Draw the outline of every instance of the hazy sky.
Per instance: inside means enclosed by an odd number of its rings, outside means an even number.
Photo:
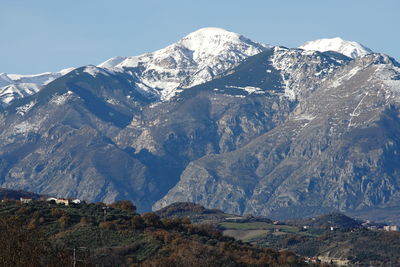
[[[338,37],[359,42],[377,52],[384,52],[400,61],[400,0],[325,0],[245,0],[238,1],[232,0],[141,0],[70,0],[66,1],[48,0],[0,0],[0,72],[28,74],[59,70],[68,67],[76,67],[89,64],[98,64],[113,56],[131,56],[160,49],[178,40],[191,32],[203,27],[221,27],[231,31],[238,32],[251,39],[259,42],[290,47],[296,47],[307,41],[321,38]]]

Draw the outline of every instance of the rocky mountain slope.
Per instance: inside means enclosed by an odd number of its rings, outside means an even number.
[[[234,213],[253,213],[281,218],[310,215],[331,210],[354,210],[375,207],[397,206],[399,202],[398,174],[400,164],[396,155],[399,148],[399,117],[398,113],[399,91],[399,64],[389,57],[377,54],[373,54],[353,60],[338,70],[315,90],[301,101],[282,124],[256,138],[244,146],[232,152],[210,155],[189,164],[183,173],[180,182],[161,200],[154,206],[157,208],[176,201],[191,201],[218,208]]]
[[[353,211],[369,208],[395,207],[399,205],[397,179],[400,165],[396,156],[400,144],[398,138],[399,64],[386,55],[374,54],[362,55],[354,59],[333,51],[322,52],[261,45],[239,35],[221,29],[207,28],[193,33],[167,48],[137,57],[114,58],[98,66],[87,66],[76,69],[49,83],[36,93],[13,101],[3,108],[0,118],[0,186],[29,190],[34,192],[73,197],[94,201],[112,202],[116,199],[130,199],[142,210],[158,209],[176,201],[198,202],[209,208],[216,208],[233,213],[250,213],[281,218],[297,217],[323,213],[334,210]]]

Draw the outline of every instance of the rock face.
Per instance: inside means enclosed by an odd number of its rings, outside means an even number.
[[[154,205],[156,209],[167,204],[178,201],[192,201],[210,207],[219,208],[231,213],[252,213],[281,218],[308,216],[334,210],[344,211],[365,209],[373,207],[391,207],[399,205],[399,177],[400,161],[398,156],[400,131],[399,116],[399,65],[394,60],[382,55],[374,54],[354,60],[336,71],[313,92],[299,102],[293,111],[282,124],[256,138],[244,146],[232,152],[206,156],[189,164],[183,173],[180,182],[161,200]]]
[[[374,208],[394,208],[400,205],[398,180],[400,168],[398,153],[400,144],[399,131],[400,70],[397,62],[383,54],[369,54],[352,59],[336,52],[321,52],[260,45],[239,35],[218,29],[203,29],[162,50],[138,57],[114,58],[97,67],[87,66],[76,69],[46,85],[37,93],[12,101],[0,113],[0,185],[7,188],[22,189],[40,193],[96,201],[112,202],[117,199],[131,199],[142,211],[161,208],[174,202],[197,202],[208,208],[218,208],[224,211],[237,214],[249,213],[280,218],[300,217],[334,211],[358,211]]]

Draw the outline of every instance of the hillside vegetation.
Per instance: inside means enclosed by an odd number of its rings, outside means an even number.
[[[137,214],[135,205],[128,201],[121,201],[108,205],[101,203],[82,204],[66,206],[43,201],[33,201],[26,204],[13,200],[8,200],[0,203],[0,266],[71,266],[75,264],[79,266],[307,266],[298,256],[291,252],[256,247],[223,235],[210,224],[191,224],[190,219],[180,218],[166,218],[162,219],[154,213]]]
[[[366,225],[359,221],[337,212],[306,219],[274,222],[265,218],[259,218],[251,216],[240,216],[228,214],[215,210],[210,210],[194,203],[175,203],[157,212],[166,218],[193,217],[199,223],[204,221],[211,222],[219,228],[225,236],[233,237],[237,240],[253,244],[258,247],[271,248],[278,250],[289,250],[305,258],[317,258],[328,263],[332,262],[349,266],[400,266],[400,232],[387,232],[382,229],[383,224],[370,223]],[[370,230],[365,227],[369,225],[375,225],[376,230]],[[217,220],[215,214],[218,214]]]

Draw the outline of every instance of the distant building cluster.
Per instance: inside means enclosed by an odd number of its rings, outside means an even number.
[[[48,202],[54,201],[57,204],[61,204],[67,206],[68,206],[71,204],[80,204],[81,202],[81,200],[77,199],[70,199],[62,198],[48,197],[50,198],[42,199]],[[27,204],[33,201],[33,199],[31,198],[26,198],[22,197],[21,196],[20,201],[23,204]],[[1,201],[4,202],[4,200]]]
[[[394,231],[398,232],[396,231],[399,231],[399,229],[397,225],[392,225],[388,226],[384,226],[384,230],[387,231],[392,231],[392,232]]]
[[[20,200],[21,203],[26,204],[32,201],[34,199],[30,198],[25,198],[21,197]]]
[[[49,197],[51,198],[47,198],[46,201],[49,202],[53,201],[57,204],[62,204],[66,206],[69,206],[71,204],[79,204],[82,202],[78,199],[71,199],[59,198]]]

